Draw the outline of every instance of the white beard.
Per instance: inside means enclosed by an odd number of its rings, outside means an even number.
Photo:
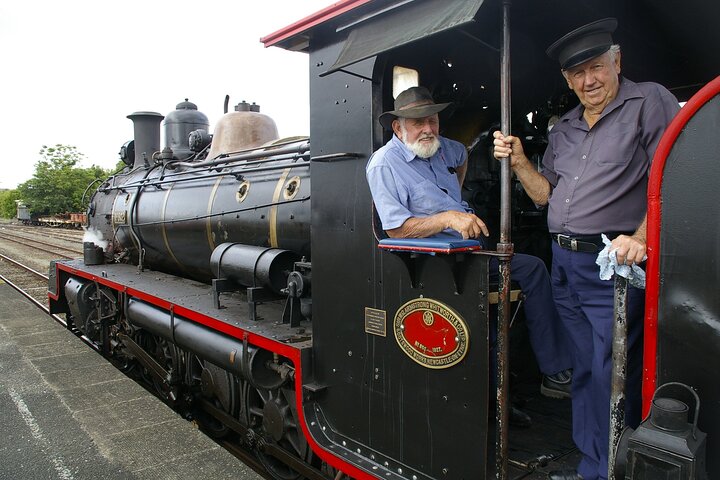
[[[433,135],[432,137],[433,141],[429,143],[421,141],[424,137],[420,138],[415,142],[411,143],[407,142],[407,132],[403,125],[401,124],[402,141],[414,154],[421,158],[430,158],[437,152],[440,147],[439,139]]]

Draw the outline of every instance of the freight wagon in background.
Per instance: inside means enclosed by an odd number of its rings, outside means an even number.
[[[720,477],[720,413],[717,361],[720,356],[719,229],[714,213],[718,205],[720,98],[720,29],[720,3],[701,1],[485,0],[344,0],[262,39],[263,43],[309,54],[309,72],[288,72],[288,77],[310,74],[311,138],[278,138],[274,121],[243,101],[217,123],[211,139],[206,117],[186,100],[165,118],[154,112],[134,112],[135,139],[124,146],[126,170],[104,181],[90,201],[88,225],[110,243],[106,250],[82,260],[53,262],[49,288],[51,311],[67,314],[69,326],[94,341],[99,351],[174,407],[193,416],[206,432],[253,451],[272,477],[279,480],[344,478],[421,479],[546,478],[545,471],[575,465],[567,400],[545,400],[536,393],[540,378],[526,339],[521,315],[498,349],[492,342],[498,286],[489,284],[488,260],[508,255],[493,251],[425,254],[382,250],[373,231],[373,207],[364,172],[368,157],[389,138],[377,121],[379,113],[392,109],[394,94],[415,83],[430,87],[437,102],[453,102],[452,114],[443,119],[443,134],[465,143],[470,156],[463,195],[496,234],[508,224],[515,250],[548,258],[549,237],[543,218],[515,182],[501,189],[501,167],[491,156],[491,132],[503,124],[524,139],[526,153],[538,163],[546,146],[549,123],[578,102],[543,50],[562,33],[599,18],[616,17],[620,25],[614,37],[623,49],[623,74],[632,80],[661,82],[686,104],[668,130],[656,154],[649,187],[649,247],[643,411],[653,412],[635,433],[627,431],[617,451],[617,476],[636,479]],[[526,430],[507,428],[508,390],[504,381],[496,393],[490,357],[509,361],[514,394],[521,396],[535,423]],[[420,348],[432,323],[441,322],[450,335],[437,351]],[[508,313],[510,299],[502,294],[501,313]],[[160,146],[160,129],[165,128],[165,144]]]
[[[17,201],[16,214],[17,221],[24,225],[47,226],[79,229],[87,224],[87,213],[68,213],[52,215],[39,215],[31,213],[30,207],[21,201]]]
[[[17,210],[16,217],[18,221],[24,224],[31,224],[32,221],[30,211],[28,206],[20,202],[17,202]]]
[[[41,215],[31,214],[29,209],[26,205],[19,204],[17,208],[17,217],[18,221],[25,225],[44,226],[65,228],[80,229],[87,224],[87,213],[70,213],[51,215]]]
[[[55,227],[79,229],[86,225],[87,221],[87,213],[66,213],[62,214],[39,216],[33,224],[37,225]]]

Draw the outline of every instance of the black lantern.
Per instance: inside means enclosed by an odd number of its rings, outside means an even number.
[[[707,479],[705,467],[706,434],[697,429],[700,405],[699,397],[692,388],[681,383],[671,382],[660,386],[654,394],[649,417],[633,432],[628,430],[627,449],[626,480],[703,480]],[[696,402],[694,420],[692,424],[688,423],[689,407],[683,402],[673,398],[658,396],[660,390],[672,385],[681,386],[691,392]]]

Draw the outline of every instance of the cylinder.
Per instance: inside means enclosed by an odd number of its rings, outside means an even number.
[[[292,271],[294,262],[299,261],[299,256],[293,252],[275,248],[269,248],[233,243],[225,243],[218,246],[213,252],[211,259],[212,269],[217,278],[226,278],[232,280],[241,285],[265,287],[279,294],[281,289],[286,287],[288,274]]]

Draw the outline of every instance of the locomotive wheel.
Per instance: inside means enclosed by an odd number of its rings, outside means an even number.
[[[154,349],[149,351],[158,363],[177,380],[171,384],[167,384],[152,376],[152,384],[158,396],[166,403],[173,406],[179,398],[180,390],[180,383],[179,381],[182,377],[183,371],[179,351],[172,344],[161,338],[153,335]]]
[[[200,384],[202,397],[219,409],[234,417],[238,415],[240,394],[239,387],[239,380],[232,374],[208,362],[199,359],[193,355],[189,354],[189,359],[193,384]],[[199,408],[195,418],[203,431],[213,438],[219,439],[228,435],[232,430],[215,417]]]
[[[311,463],[313,459],[312,451],[304,437],[298,422],[294,392],[291,388],[281,388],[269,390],[253,387],[247,383],[244,396],[249,427],[259,434],[265,443],[273,443],[306,463]],[[303,475],[271,455],[263,451],[261,446],[256,445],[255,452],[258,458],[272,478],[279,480],[297,480],[303,478]]]
[[[155,351],[155,337],[144,330],[138,330],[132,333],[132,339],[146,352],[150,353]],[[139,379],[147,385],[153,386],[153,379],[148,369],[143,366],[142,363],[132,357],[129,357],[133,360],[126,362],[128,366],[127,371],[132,371],[134,370]]]

